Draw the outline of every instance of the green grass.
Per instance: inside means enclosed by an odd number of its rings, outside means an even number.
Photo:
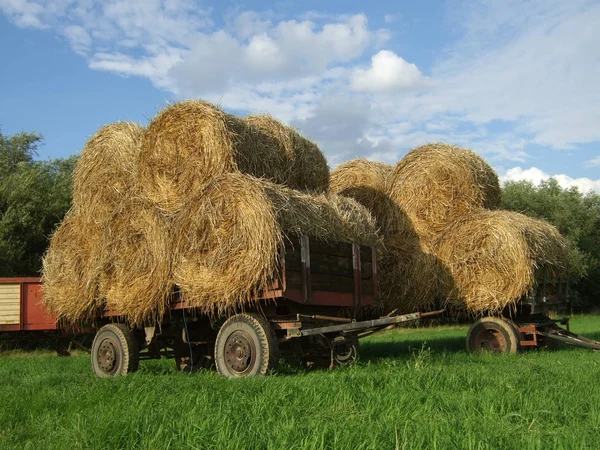
[[[142,361],[139,372],[117,379],[99,379],[92,375],[87,354],[64,359],[50,354],[25,359],[12,352],[0,360],[0,448],[36,449],[197,448],[231,449],[254,448],[258,449],[331,448],[341,449],[484,448],[600,448],[600,354],[562,346],[558,351],[534,351],[518,355],[468,354],[463,349],[467,327],[442,327],[430,329],[404,329],[377,335],[362,341],[361,360],[356,366],[331,370],[306,370],[284,364],[275,375],[256,379],[226,380],[209,371],[191,375],[176,372],[172,360]],[[572,321],[573,330],[600,340],[600,316],[576,316]]]

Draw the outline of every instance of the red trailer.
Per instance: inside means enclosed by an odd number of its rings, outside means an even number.
[[[300,239],[287,241],[280,249],[278,275],[256,304],[220,317],[209,316],[190,306],[183,295],[176,296],[167,314],[159,322],[132,329],[125,325],[118,312],[108,311],[95,322],[99,329],[92,346],[92,368],[99,377],[121,375],[137,369],[140,358],[175,357],[178,369],[189,370],[215,365],[219,374],[230,377],[239,377],[265,374],[277,365],[280,355],[295,356],[308,363],[345,364],[353,362],[358,354],[358,338],[396,323],[419,319],[423,314],[377,316],[374,306],[377,295],[377,254],[372,248],[349,243],[324,243],[303,235]]]
[[[53,331],[57,330],[56,316],[49,313],[41,303],[42,295],[40,278],[36,277],[22,277],[20,278],[0,278],[0,332],[25,331]]]

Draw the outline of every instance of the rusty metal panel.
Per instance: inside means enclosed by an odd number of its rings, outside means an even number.
[[[0,284],[0,325],[17,325],[20,323],[21,307],[21,285],[17,283],[12,284]]]
[[[22,319],[22,329],[27,330],[57,330],[57,325],[56,316],[50,313],[41,302],[43,297],[42,286],[40,282],[26,282],[22,284],[22,294],[23,298],[21,315]]]

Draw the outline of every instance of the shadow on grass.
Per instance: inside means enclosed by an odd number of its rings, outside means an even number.
[[[412,352],[423,347],[429,348],[434,353],[465,351],[465,337],[445,337],[443,338],[437,338],[421,340],[406,340],[394,342],[382,342],[374,341],[366,342],[361,347],[361,360],[374,362],[383,358],[389,358],[410,359]]]

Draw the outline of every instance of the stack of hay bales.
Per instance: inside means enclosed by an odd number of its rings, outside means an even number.
[[[511,306],[534,289],[536,270],[545,269],[558,276],[566,273],[569,251],[566,241],[554,227],[544,222],[515,213],[497,210],[500,205],[500,187],[498,177],[490,166],[472,151],[441,143],[434,143],[419,147],[409,152],[395,167],[361,160],[350,161],[337,167],[331,174],[331,190],[352,197],[370,209],[382,231],[385,248],[379,273],[386,304],[405,310],[430,308],[436,300],[452,309],[476,314],[495,313]]]
[[[88,318],[105,308],[120,311],[133,325],[155,320],[164,314],[175,290],[179,289],[190,304],[210,313],[239,308],[257,299],[259,294],[276,277],[278,245],[290,234],[307,234],[325,241],[352,241],[367,245],[379,245],[379,235],[368,210],[353,200],[325,193],[328,187],[329,171],[325,159],[316,145],[270,117],[236,118],[205,102],[191,101],[172,105],[158,114],[145,129],[129,123],[119,123],[105,126],[86,144],[75,172],[73,208],[53,236],[44,261],[44,303],[62,319],[72,323]]]
[[[170,278],[171,258],[165,256],[169,251],[168,233],[169,223],[150,203],[140,198],[138,186],[138,161],[145,129],[134,123],[120,122],[102,127],[86,144],[81,153],[73,178],[73,207],[52,237],[49,248],[43,260],[44,301],[62,320],[73,322],[91,317],[104,308],[127,311],[138,308],[140,302],[155,305],[152,313],[161,314],[165,311],[168,294],[173,287]]]

